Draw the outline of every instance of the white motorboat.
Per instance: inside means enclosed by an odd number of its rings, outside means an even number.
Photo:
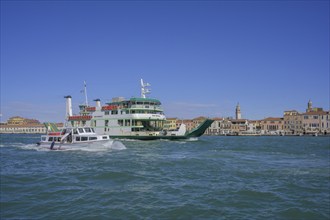
[[[93,128],[89,127],[67,127],[58,132],[53,129],[45,135],[41,135],[41,140],[38,145],[47,147],[52,150],[59,149],[63,149],[70,148],[91,146],[95,144],[111,145],[113,141],[109,137],[108,135],[100,135],[96,134]]]

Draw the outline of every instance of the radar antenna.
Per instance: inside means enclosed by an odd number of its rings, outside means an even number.
[[[88,106],[87,90],[87,85],[85,80],[84,83],[84,90],[80,91],[83,93],[84,93],[85,99],[85,105]]]
[[[146,98],[146,95],[149,94],[150,94],[151,90],[148,88],[146,88],[152,86],[148,83],[144,83],[142,78],[141,80],[141,98]]]

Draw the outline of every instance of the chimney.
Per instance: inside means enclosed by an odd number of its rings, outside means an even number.
[[[96,106],[97,108],[101,108],[101,103],[100,99],[95,99],[94,101],[96,102]]]
[[[72,98],[70,95],[63,97],[66,98],[66,117],[72,116]]]

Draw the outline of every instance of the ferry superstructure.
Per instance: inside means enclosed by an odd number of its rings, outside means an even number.
[[[161,106],[161,102],[157,99],[146,97],[150,92],[149,83],[144,83],[141,78],[141,97],[135,98],[131,98],[127,100],[121,97],[113,98],[112,101],[101,107],[101,102],[99,99],[93,100],[97,103],[94,107],[87,104],[87,98],[85,104],[79,106],[80,110],[79,115],[72,115],[71,105],[71,96],[67,96],[67,112],[71,112],[67,117],[68,122],[73,126],[89,126],[93,127],[96,133],[109,135],[112,138],[138,139],[142,140],[163,139],[184,139],[192,137],[198,137],[202,135],[208,127],[212,124],[213,120],[207,119],[197,128],[190,132],[186,132],[186,127],[183,123],[177,131],[167,131],[163,129],[166,118]],[[85,96],[86,94],[86,85],[85,87]]]

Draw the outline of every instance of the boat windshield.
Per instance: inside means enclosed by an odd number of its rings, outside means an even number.
[[[63,129],[61,133],[61,135],[63,135],[67,133],[69,133],[73,130],[70,128],[65,128],[67,129]]]
[[[92,132],[90,128],[85,128],[86,133],[91,133]]]

